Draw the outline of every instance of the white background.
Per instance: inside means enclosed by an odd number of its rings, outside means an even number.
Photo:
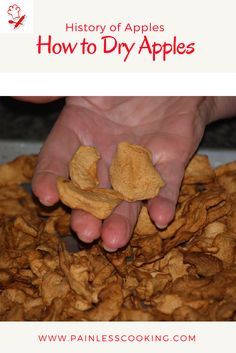
[[[89,73],[69,73],[43,73],[39,74],[35,73],[16,73],[0,74],[0,95],[24,96],[35,95],[52,95],[57,96],[84,95],[82,96],[120,95],[124,96],[129,95],[135,96],[136,95],[183,95],[190,96],[194,95],[205,96],[236,95],[236,73],[165,73]]]
[[[28,1],[34,2],[34,33],[18,35],[0,35],[1,54],[0,63],[0,71],[5,72],[213,72],[236,72],[236,44],[235,40],[236,26],[235,16],[236,10],[236,0],[200,0],[196,1],[182,0],[149,0],[145,1],[129,0],[120,0],[116,2],[107,0],[94,1],[90,0],[69,0],[65,1],[51,0],[20,0],[26,5]],[[53,37],[53,42],[81,41],[84,36],[88,40],[100,42],[100,34],[93,33],[65,32],[65,24],[74,22],[81,24],[115,24],[119,22],[125,23],[142,24],[146,23],[161,24],[165,25],[165,32],[148,34],[150,40],[161,42],[165,40],[171,40],[175,34],[181,42],[196,42],[196,50],[193,55],[171,56],[164,62],[160,60],[153,62],[149,54],[139,55],[133,55],[124,63],[123,54],[119,56],[115,54],[104,55],[101,50],[94,55],[83,56],[78,54],[70,55],[38,55],[36,44],[39,33],[43,36],[43,40],[47,39],[50,33]],[[134,35],[130,33],[119,33],[118,40],[132,42],[136,40],[140,42],[141,34]]]
[[[208,322],[197,323],[187,322],[115,322],[111,323],[107,322],[77,322],[51,322],[31,323],[0,323],[0,330],[1,346],[8,352],[24,351],[25,353],[32,352],[36,353],[43,352],[43,353],[54,352],[58,353],[65,352],[84,352],[88,353],[125,352],[134,353],[152,352],[203,353],[207,352],[221,353],[225,351],[231,353],[235,353],[235,344],[234,340],[236,324],[227,322],[223,323],[218,322],[206,323]],[[111,343],[107,342],[89,343],[69,342],[50,342],[44,343],[38,341],[37,336],[45,334],[54,335],[84,335],[124,334],[129,335],[149,334],[166,335],[196,335],[196,342],[150,342],[146,343],[128,342]]]
[[[16,35],[20,34],[33,33],[34,27],[33,28],[34,10],[34,0],[0,0],[0,33],[4,33],[8,35],[5,36],[6,39],[9,38],[9,34],[13,35],[13,37]],[[9,24],[8,21],[13,19],[7,14],[9,6],[14,4],[17,4],[21,9],[20,16],[26,15],[26,18],[23,25],[19,26],[16,30],[13,29],[14,25]],[[19,37],[15,37],[17,41],[18,39],[19,41]],[[1,40],[0,38],[0,42],[1,44]],[[2,53],[2,48],[1,51]]]

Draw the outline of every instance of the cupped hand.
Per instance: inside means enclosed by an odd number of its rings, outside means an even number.
[[[96,146],[101,155],[98,167],[98,175],[100,182],[100,187],[110,187],[109,174],[109,167],[118,143],[122,141],[139,144],[147,148],[152,152],[153,162],[165,183],[158,196],[148,201],[148,208],[151,218],[159,228],[165,228],[173,219],[181,183],[186,165],[198,146],[203,134],[208,117],[214,109],[214,102],[213,98],[193,97],[69,97],[61,114],[48,137],[41,151],[33,180],[33,191],[44,205],[50,206],[58,202],[59,198],[56,185],[56,176],[68,177],[68,164],[74,153],[80,145]],[[72,229],[76,232],[79,238],[85,242],[91,242],[100,237],[102,238],[103,246],[110,251],[123,247],[128,243],[139,214],[140,202],[129,203],[123,201],[104,222],[81,210],[73,210],[71,220]]]

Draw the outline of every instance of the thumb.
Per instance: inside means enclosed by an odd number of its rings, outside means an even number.
[[[34,193],[45,206],[51,206],[57,202],[58,202],[59,198],[56,185],[56,180],[57,176],[61,176],[68,177],[68,164],[72,156],[79,146],[79,140],[73,129],[69,128],[67,124],[67,116],[70,112],[67,111],[67,107],[65,107],[61,115],[54,126],[42,148],[39,155],[38,161],[32,182],[32,188]]]

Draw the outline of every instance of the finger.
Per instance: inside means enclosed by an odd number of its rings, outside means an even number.
[[[104,248],[108,251],[114,251],[125,246],[128,242],[133,232],[133,229],[136,223],[140,208],[141,203],[139,202],[130,203],[123,201],[104,222],[102,228],[102,233],[101,235],[103,243]]]
[[[159,192],[158,196],[148,201],[148,207],[149,213],[152,219],[159,228],[164,228],[170,223],[174,216],[175,212],[176,204],[178,199],[179,191],[184,173],[185,165],[181,162],[176,160],[172,161],[165,162],[161,163],[156,167],[161,176],[165,183],[165,185]]]
[[[90,243],[99,238],[100,237],[102,224],[101,220],[86,212],[81,210],[73,210],[71,216],[71,226],[72,228],[76,233],[79,239],[83,241],[83,242]]]
[[[71,218],[71,227],[76,233],[79,239],[87,243],[90,243],[99,238],[101,234],[102,221],[90,214],[84,211],[80,210],[73,210]],[[99,187],[108,188],[110,187],[109,176],[108,171],[108,167],[105,161],[101,158],[98,163],[97,173],[99,182]]]
[[[59,197],[56,185],[56,177],[61,176],[68,177],[68,164],[72,156],[79,146],[79,140],[72,128],[71,130],[69,126],[63,122],[67,119],[67,109],[64,108],[63,112],[47,139],[39,155],[38,161],[32,182],[32,188],[34,193],[45,206],[51,206],[59,201]]]
[[[44,205],[48,207],[52,206],[58,202],[59,201],[59,197],[56,184],[56,178],[59,174],[58,175],[53,172],[39,172],[33,176],[32,187],[33,192],[38,198],[40,202]]]

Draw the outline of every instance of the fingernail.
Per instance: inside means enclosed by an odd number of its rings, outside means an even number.
[[[112,249],[108,247],[107,248],[104,244],[103,246],[104,250],[108,251],[109,252],[114,252],[118,250],[118,248],[114,249]]]
[[[53,205],[53,203],[51,202],[49,198],[45,198],[44,200],[40,199],[39,198],[40,203],[44,205],[45,206],[49,207]]]
[[[75,230],[74,228],[74,232],[75,231],[77,235],[80,240],[86,243],[91,243],[96,239],[98,238],[92,234],[90,229],[87,229],[85,228],[82,233],[80,230]]]
[[[155,223],[156,227],[160,229],[165,229],[167,226],[167,224],[163,226],[164,225],[160,225],[157,223]]]

